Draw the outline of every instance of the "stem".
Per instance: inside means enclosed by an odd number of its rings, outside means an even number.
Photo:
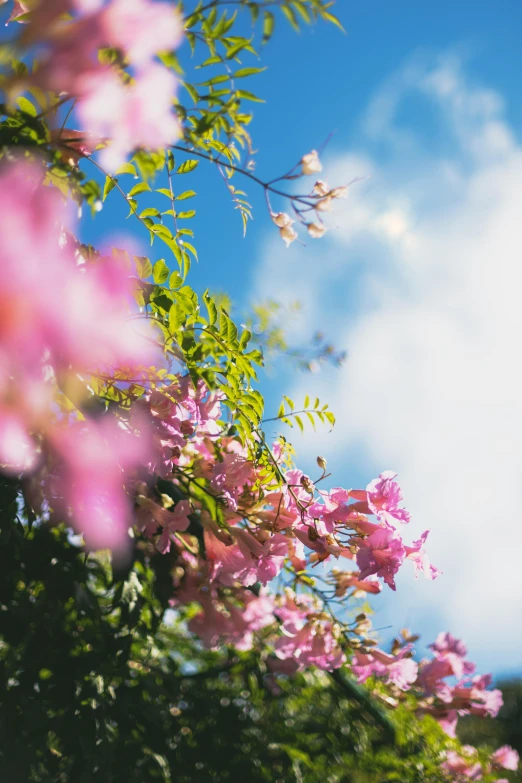
[[[380,709],[368,691],[364,688],[360,686],[350,678],[341,670],[335,670],[329,673],[330,677],[351,699],[356,701],[363,707],[364,711],[382,727],[390,742],[395,744],[396,738],[396,732],[395,727],[384,710]]]
[[[168,156],[167,155],[166,167],[169,185],[171,205],[172,205],[173,221],[174,223],[176,238],[178,233],[178,227],[176,214],[175,203],[175,198],[173,188],[172,179],[172,175],[169,164]]]
[[[309,413],[313,413],[311,414],[318,412],[314,409],[305,409],[297,411],[293,411],[283,414],[279,416],[268,418],[262,419],[262,423],[280,420],[285,418],[289,418],[291,416],[296,416],[302,414]]]
[[[282,197],[302,204],[311,209],[315,209],[314,204],[313,197],[302,195],[294,195],[273,187],[270,181],[265,182],[251,172],[245,169],[228,162],[218,161],[212,156],[194,149],[189,149],[179,145],[172,145],[172,149],[178,150],[187,154],[194,155],[213,163],[224,167],[243,175],[262,187],[266,193],[268,191],[274,194]]]

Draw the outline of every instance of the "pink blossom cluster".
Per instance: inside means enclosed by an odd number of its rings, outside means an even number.
[[[447,632],[442,632],[430,647],[434,657],[417,662],[412,659],[413,652],[411,643],[402,645],[396,640],[392,655],[375,648],[355,652],[352,662],[352,670],[357,676],[359,682],[364,682],[371,676],[382,678],[403,690],[415,689],[420,699],[420,710],[434,716],[449,736],[456,737],[456,727],[459,716],[471,715],[496,717],[502,704],[502,695],[499,689],[488,690],[492,680],[491,675],[474,675],[475,665],[466,658],[467,650],[464,644]]]
[[[162,507],[157,497],[139,496],[138,525],[159,551],[179,556],[193,539],[188,532],[192,512],[202,532],[204,555],[196,565],[184,559],[175,595],[176,602],[198,601],[202,609],[192,628],[203,627],[205,617],[213,617],[211,626],[221,628],[206,639],[234,639],[238,628],[231,629],[230,597],[258,585],[268,586],[287,566],[302,572],[307,566],[342,558],[356,560],[361,570],[333,571],[336,595],[376,593],[383,588],[377,576],[395,588],[392,577],[406,558],[414,561],[431,579],[439,573],[428,563],[423,547],[426,533],[410,547],[403,543],[395,524],[409,521],[408,513],[400,506],[401,494],[393,473],[384,473],[365,490],[317,490],[312,481],[299,470],[288,470],[276,488],[264,490],[257,466],[247,447],[222,433],[220,395],[208,392],[201,382],[195,388],[187,375],[179,377],[171,385],[152,391],[145,402],[153,424],[156,461],[150,468],[181,491],[187,475],[218,502],[221,523],[192,495],[189,502],[180,500],[172,511]],[[274,645],[275,658],[285,662],[286,671],[312,664],[329,670],[342,665],[346,659],[338,635],[338,628],[315,603],[312,609],[302,596],[290,598],[273,610],[279,619],[279,639]],[[410,682],[415,663],[403,653],[391,670],[398,682]],[[231,614],[237,620],[243,599]],[[277,443],[273,455],[278,458]],[[379,543],[384,533],[385,545]]]
[[[459,716],[470,714],[495,717],[502,705],[502,695],[499,689],[488,690],[492,680],[491,675],[474,675],[475,665],[466,659],[467,650],[460,640],[455,639],[450,633],[441,633],[430,647],[433,652],[433,659],[420,662],[418,682],[426,698],[426,710],[433,714],[447,733],[454,737]]]
[[[453,750],[446,751],[442,765],[442,769],[451,776],[451,780],[457,783],[466,783],[466,781],[481,781],[485,775],[498,773],[503,769],[513,771],[518,770],[519,760],[519,755],[516,750],[506,745],[497,749],[485,763],[480,760],[477,749],[470,745],[463,745],[460,752]],[[507,778],[497,778],[495,783],[508,783]]]
[[[174,142],[180,134],[179,124],[171,110],[177,84],[173,74],[155,60],[157,52],[174,50],[180,43],[183,31],[180,17],[169,4],[155,0],[57,0],[31,4],[28,27],[23,34],[24,45],[32,47],[39,61],[39,67],[32,78],[41,89],[49,90],[64,98],[74,98],[83,136],[84,150],[110,139],[110,145],[102,153],[102,164],[112,172],[119,167],[130,152],[139,147],[151,149],[163,148]],[[116,50],[120,56],[116,64],[104,64],[97,55],[102,48]],[[11,18],[16,19],[20,12],[27,10],[26,3],[18,3]],[[69,138],[67,130],[61,133],[64,145]]]
[[[325,670],[337,669],[347,661],[339,640],[339,634],[330,616],[309,596],[296,594],[291,590],[287,590],[282,598],[277,601],[275,611],[280,623],[280,635],[274,643],[274,652],[277,662],[272,660],[271,667],[272,671],[282,670],[286,674],[313,666]]]
[[[206,557],[210,581],[229,586],[238,583],[248,587],[258,582],[265,585],[279,574],[286,559],[300,571],[310,564],[337,558],[356,559],[361,569],[335,578],[360,590],[377,593],[380,589],[379,581],[367,578],[375,574],[395,588],[392,578],[405,559],[412,559],[417,567],[419,557],[425,563],[426,555],[422,547],[426,534],[411,546],[404,545],[397,530],[391,527],[389,519],[394,510],[401,519],[405,512],[396,505],[388,504],[387,519],[379,517],[371,523],[361,509],[374,514],[367,501],[368,491],[335,489],[329,492],[319,491],[317,500],[312,482],[298,470],[288,470],[282,490],[266,493],[254,490],[257,470],[245,451],[236,440],[222,439],[213,444],[210,438],[202,441],[199,437],[187,438],[187,450],[178,451],[184,437],[180,429],[179,407],[164,418],[163,425],[170,422],[172,441],[163,440],[179,464],[196,457],[193,466],[194,473],[208,481],[208,488],[220,501],[227,530],[216,528],[215,522],[203,520]],[[370,485],[375,500],[380,501],[382,488],[394,492],[397,501],[399,490],[393,474],[382,474],[376,490]],[[211,403],[213,416],[218,416],[219,402],[214,396]],[[426,571],[430,579],[438,574],[429,564]],[[158,404],[158,395],[151,397],[153,406]],[[356,503],[348,502],[355,496]]]

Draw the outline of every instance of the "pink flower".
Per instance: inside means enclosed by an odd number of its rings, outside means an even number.
[[[461,640],[455,638],[448,632],[440,632],[434,643],[428,645],[430,649],[439,654],[443,654],[449,652],[454,653],[463,659],[467,654],[467,648]],[[467,673],[471,673],[474,669],[474,665],[472,664],[472,669]]]
[[[4,407],[0,407],[0,468],[4,473],[17,474],[29,470],[35,466],[38,458],[38,453],[36,445],[29,433],[23,418],[16,410],[10,410]]]
[[[254,513],[259,520],[267,524],[271,529],[275,527],[280,530],[291,527],[300,519],[294,507],[290,507],[289,499],[287,494],[280,492],[271,492],[264,496],[254,509]]]
[[[176,87],[175,77],[163,66],[151,64],[139,74],[131,85],[125,86],[116,73],[108,70],[86,73],[76,87],[79,97],[77,111],[83,127],[98,140],[111,139],[111,145],[102,151],[101,164],[112,172],[122,164],[128,154],[138,147],[153,149],[163,148],[173,143],[180,135],[179,125],[171,110]]]
[[[405,545],[406,558],[410,559],[414,562],[415,572],[416,579],[420,573],[423,573],[429,579],[434,580],[443,573],[434,566],[430,564],[429,560],[423,546],[429,534],[429,530],[423,532],[421,538],[413,543],[411,547]]]
[[[386,583],[394,590],[396,589],[394,578],[405,557],[405,549],[402,541],[395,531],[383,528],[375,531],[368,538],[359,540],[359,550],[356,557],[362,579],[374,574],[383,578]]]
[[[180,43],[182,38],[183,30],[180,18],[168,4],[146,0],[112,0],[105,10],[101,19],[107,43],[124,51],[134,66],[145,66],[157,52],[174,50]]]
[[[322,522],[327,533],[333,533],[336,524],[344,522],[349,518],[350,510],[347,505],[351,494],[348,491],[341,488],[335,488],[328,492],[320,491],[319,493],[322,497],[323,502],[314,502],[307,510],[310,517],[323,521]]]
[[[422,686],[428,695],[435,695],[444,702],[450,703],[452,700],[452,690],[448,684],[443,681],[448,677],[461,677],[464,671],[464,661],[458,656],[453,653],[448,653],[443,656],[437,657],[429,661],[423,661],[420,668],[419,678],[419,682]]]
[[[207,593],[200,593],[197,598],[201,605],[202,609],[188,624],[191,631],[197,634],[208,648],[215,649],[220,643],[233,644],[237,649],[247,650],[252,648],[255,632],[274,623],[273,604],[269,596],[263,593],[257,597],[248,591],[241,591],[237,596],[239,603],[228,600],[219,603],[215,594]]]
[[[245,559],[237,544],[234,540],[231,535],[219,530],[216,526],[209,524],[204,531],[205,552],[209,568],[209,577],[211,581],[218,581],[222,584],[232,586],[236,580],[236,575],[245,565]]]
[[[508,745],[504,745],[495,751],[491,756],[491,761],[494,766],[514,771],[518,770],[519,760],[519,756],[518,752]]]
[[[282,621],[284,631],[293,634],[303,627],[309,614],[315,612],[317,608],[316,604],[312,596],[303,594],[299,595],[289,588],[286,588],[282,597],[278,598],[275,611],[278,618]]]
[[[130,472],[146,461],[149,454],[150,444],[143,426],[139,436],[112,417],[107,416],[100,420],[87,422],[54,430],[50,435],[51,445],[59,460],[49,481],[52,497],[52,505],[68,517],[76,530],[83,533],[86,545],[93,549],[109,547],[117,554],[125,555],[130,543],[128,531],[133,522],[131,502],[124,489],[125,480]]]
[[[402,690],[408,690],[416,680],[418,671],[418,664],[411,658],[401,658],[392,662],[388,667],[388,681],[394,684]]]
[[[379,478],[372,481],[366,488],[368,505],[372,513],[391,527],[396,527],[396,522],[407,523],[410,521],[410,514],[405,510],[398,507],[402,499],[402,493],[399,484],[393,480],[397,474],[392,471],[385,471],[379,475]]]
[[[476,749],[470,746],[463,746],[462,750],[465,755],[459,755],[456,751],[450,750],[446,752],[446,757],[441,767],[447,772],[456,775],[464,777],[470,780],[480,780],[483,775],[482,765],[476,759]]]
[[[25,2],[22,0],[14,0],[14,6],[10,16],[6,23],[6,25],[13,21],[23,21],[19,18],[24,16],[30,9],[29,3]],[[0,5],[8,1],[6,0],[0,0]]]
[[[411,657],[407,657],[411,649],[408,645],[402,649],[398,655],[390,655],[376,648],[369,653],[356,652],[352,661],[352,670],[358,677],[358,682],[365,682],[370,675],[387,676],[387,683],[393,683],[402,690],[408,690],[417,679],[418,665]]]
[[[222,462],[217,462],[212,469],[211,488],[225,498],[228,506],[234,510],[237,510],[237,501],[244,489],[250,485],[254,477],[253,467],[251,462],[242,457],[235,454],[223,453]]]
[[[172,538],[175,532],[185,531],[188,527],[190,523],[189,516],[191,512],[189,501],[183,500],[177,503],[173,512],[160,509],[166,512],[157,517],[157,521],[160,521],[163,529],[160,537],[155,547],[163,554],[169,552]]]
[[[224,608],[211,593],[206,594],[202,593],[198,596],[198,600],[202,608],[188,623],[189,629],[198,636],[206,647],[210,649],[216,649],[219,645],[220,641],[226,638],[233,633],[233,627],[229,617],[224,610]]]
[[[376,594],[382,591],[382,585],[378,580],[369,578],[365,579],[360,579],[360,573],[356,571],[352,572],[343,572],[333,571],[336,583],[336,596],[343,597],[348,589],[354,588],[354,595],[368,593]]]
[[[261,543],[249,532],[239,528],[235,532],[239,548],[245,559],[245,565],[236,572],[237,579],[246,586],[251,585],[258,581],[265,585],[278,575],[288,554],[288,539],[280,533],[275,534]]]
[[[286,630],[284,635],[277,639],[274,646],[275,655],[282,660],[289,659],[296,659],[300,669],[311,666],[330,671],[345,664],[346,658],[333,632],[332,624],[328,621],[311,619],[291,636]]]
[[[20,372],[32,378],[41,378],[43,362],[53,365],[54,371],[113,369],[119,366],[135,367],[156,359],[151,336],[136,331],[129,320],[131,295],[129,274],[116,258],[102,259],[97,262],[78,263],[76,246],[70,241],[61,242],[63,227],[67,222],[66,208],[57,190],[42,186],[43,171],[37,166],[19,163],[3,169],[0,175],[0,232],[2,236],[0,292],[4,305],[0,314],[0,345],[6,361],[12,361],[11,374],[16,374],[22,386]]]

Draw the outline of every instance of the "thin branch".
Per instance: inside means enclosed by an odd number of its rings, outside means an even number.
[[[179,145],[173,145],[171,149],[176,149],[190,155],[194,155],[213,163],[224,167],[243,175],[262,187],[266,193],[268,191],[274,194],[301,204],[311,209],[315,208],[313,197],[302,195],[296,195],[282,191],[272,186],[270,181],[265,182],[251,172],[245,169],[228,162],[218,161],[212,156],[194,149],[189,149]]]

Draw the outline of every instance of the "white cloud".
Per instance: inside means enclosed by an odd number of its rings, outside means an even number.
[[[431,527],[430,555],[445,574],[435,583],[415,583],[410,573],[401,579],[398,595],[386,599],[378,619],[400,624],[405,620],[433,634],[443,626],[464,637],[479,662],[497,671],[520,668],[522,664],[522,381],[521,357],[522,323],[522,149],[505,119],[501,95],[468,83],[457,58],[449,56],[430,66],[417,62],[395,75],[374,99],[361,123],[361,152],[352,152],[328,163],[334,184],[370,173],[371,178],[352,187],[347,205],[334,216],[340,228],[310,247],[285,251],[273,243],[259,270],[258,289],[267,278],[272,293],[304,300],[307,319],[324,328],[344,322],[344,329],[335,335],[335,343],[349,351],[345,369],[324,379],[301,379],[295,397],[317,391],[336,413],[339,421],[333,434],[294,442],[303,453],[323,453],[348,475],[356,457],[376,469],[398,469],[408,506],[416,518],[411,535]],[[400,114],[404,97],[422,102],[425,114],[418,127],[407,127],[408,113]]]

